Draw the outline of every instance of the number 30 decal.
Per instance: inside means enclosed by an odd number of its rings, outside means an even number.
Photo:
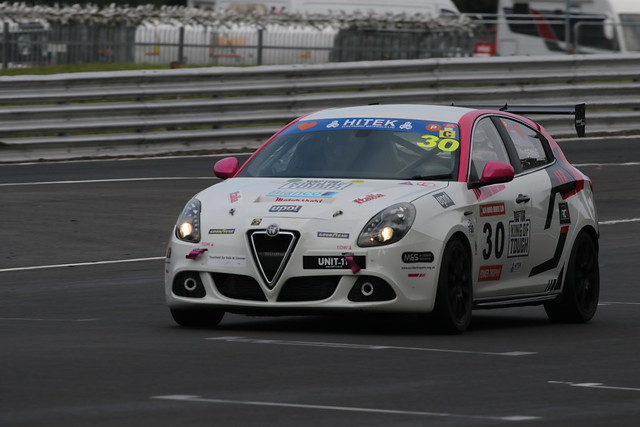
[[[449,138],[442,138],[442,139],[435,135],[424,135],[420,137],[426,140],[422,142],[417,143],[417,145],[424,148],[429,148],[436,147],[443,151],[452,152],[458,149],[460,145],[459,141]]]
[[[495,258],[499,260],[502,256],[504,251],[505,237],[505,230],[503,222],[497,222],[495,230],[495,236],[493,236],[493,229],[491,223],[485,223],[483,227],[483,231],[486,236],[486,248],[482,252],[483,258],[486,260],[490,258],[495,249]]]

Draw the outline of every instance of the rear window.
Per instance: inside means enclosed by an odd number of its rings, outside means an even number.
[[[522,169],[526,170],[542,166],[550,163],[551,159],[545,150],[544,145],[548,145],[546,139],[538,132],[520,123],[513,120],[502,118],[501,121],[508,133],[515,147]]]

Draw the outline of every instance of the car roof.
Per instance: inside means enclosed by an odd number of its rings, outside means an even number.
[[[315,120],[339,118],[381,118],[423,120],[430,120],[442,122],[452,122],[457,123],[461,117],[473,110],[468,108],[448,106],[424,105],[420,104],[390,104],[386,105],[373,105],[339,108],[322,110],[305,116],[302,120]]]

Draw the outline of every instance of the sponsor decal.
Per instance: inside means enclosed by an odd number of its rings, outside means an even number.
[[[289,202],[310,203],[322,203],[324,199],[315,199],[295,198],[288,198],[276,197],[275,200],[277,202]]]
[[[251,226],[257,226],[261,224],[262,220],[262,218],[254,218],[251,223]]]
[[[343,129],[347,128],[366,129],[395,129],[399,126],[398,119],[370,118],[349,118],[347,119],[340,119],[332,120],[327,126],[327,128],[339,128]]]
[[[495,281],[500,279],[502,270],[502,265],[491,265],[489,266],[481,266],[479,273],[478,282],[491,281]]]
[[[317,232],[317,237],[322,238],[333,238],[348,239],[349,237],[349,233],[329,232]]]
[[[433,196],[443,208],[447,208],[451,206],[455,205],[454,201],[449,197],[447,193],[443,192],[435,194]]]
[[[436,268],[433,266],[413,266],[409,267],[405,266],[403,266],[402,265],[401,270],[409,270],[413,271],[422,270],[433,270]]]
[[[344,256],[340,255],[341,256],[303,256],[303,269],[350,269],[349,264]],[[354,262],[362,269],[366,268],[366,256],[353,256]]]
[[[409,130],[413,129],[413,126],[411,122],[410,121],[406,121],[406,122],[400,125],[399,128],[400,129],[405,130]]]
[[[517,261],[513,263],[512,264],[510,271],[512,273],[518,273],[521,271],[522,267],[522,263],[521,261]]]
[[[450,127],[448,127],[443,130],[439,130],[439,137],[442,138],[446,138],[457,139],[457,134],[455,129]]]
[[[387,130],[405,132],[423,133],[425,130],[433,133],[433,135],[438,136],[438,132],[443,130],[457,134],[458,125],[454,124],[419,120],[413,120],[397,118],[372,118],[355,117],[351,118],[341,118],[323,119],[304,121],[300,121],[284,130],[282,134],[288,134],[304,132],[327,131],[348,129],[377,130]]]
[[[350,245],[337,245],[336,248],[338,250],[346,250],[350,251],[352,250],[352,246]]]
[[[271,197],[294,198],[308,198],[310,199],[315,198],[322,199],[331,198],[339,193],[332,191],[292,191],[274,190],[265,195],[267,197]]]
[[[354,199],[353,202],[360,204],[361,204],[380,198],[386,196],[383,194],[377,193],[375,194],[370,194]]]
[[[418,182],[414,182],[406,181],[408,182],[403,182],[399,184],[406,185],[416,185],[426,187],[435,187],[436,185],[435,183],[429,182],[424,182],[422,181]]]
[[[514,211],[514,220],[509,222],[509,242],[508,257],[515,257],[528,256],[529,254],[530,240],[530,220],[525,218],[525,210]]]
[[[231,204],[238,202],[241,198],[241,193],[238,191],[234,192],[229,194],[229,200]]]
[[[409,273],[407,276],[407,277],[412,278],[417,278],[424,277],[427,275],[424,273]]]
[[[214,245],[214,243],[212,242],[203,242],[200,244],[204,247],[213,247]]]
[[[499,215],[503,215],[506,213],[505,204],[503,203],[492,203],[488,204],[480,205],[480,212],[479,210],[480,217],[494,216]]]
[[[559,216],[560,224],[570,224],[571,222],[570,214],[568,204],[567,202],[562,202],[560,203],[559,204]]]
[[[304,131],[310,129],[316,126],[318,123],[317,121],[313,121],[311,122],[303,122],[298,125],[297,128]]]
[[[302,207],[301,205],[274,205],[269,208],[269,212],[299,212]]]
[[[430,263],[434,261],[434,257],[433,253],[429,252],[404,252],[401,257],[403,263],[421,263],[423,262]]]
[[[242,267],[246,266],[246,256],[242,255],[231,255],[213,254],[209,254],[209,264],[213,266],[220,267]]]
[[[209,229],[208,234],[211,235],[228,235],[233,234],[235,233],[235,229]]]
[[[469,234],[473,235],[475,231],[475,227],[473,222],[469,221],[467,221],[466,224],[468,228]]]
[[[338,180],[290,180],[288,183],[281,186],[280,189],[292,189],[315,190],[342,190],[346,188],[352,184],[349,182]]]

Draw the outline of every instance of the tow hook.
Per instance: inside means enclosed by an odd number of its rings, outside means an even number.
[[[358,273],[361,269],[361,267],[356,263],[354,259],[354,255],[347,253],[349,254],[344,254],[344,257],[351,270],[354,274]]]

